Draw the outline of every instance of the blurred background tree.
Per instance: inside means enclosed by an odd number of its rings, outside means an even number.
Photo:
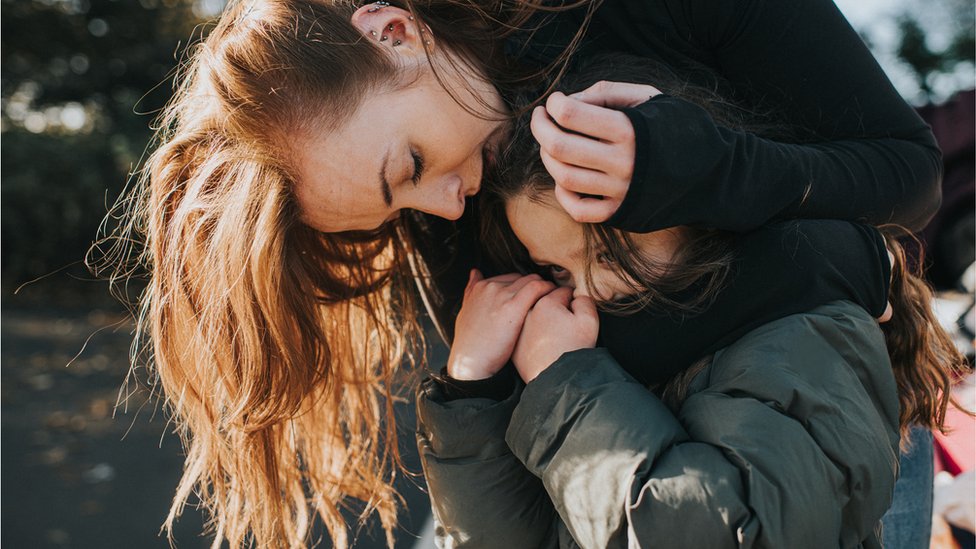
[[[0,71],[2,151],[2,283],[5,297],[17,285],[67,266],[69,273],[80,278],[87,275],[79,263],[95,236],[97,226],[137,163],[150,137],[149,127],[153,114],[165,103],[171,91],[170,75],[188,39],[200,21],[218,12],[222,4],[197,0],[3,0]],[[67,277],[59,276],[57,285],[45,285],[45,293],[58,292]],[[67,284],[73,294],[80,286]]]
[[[76,282],[89,276],[81,261],[96,235],[97,227],[135,170],[151,137],[150,122],[172,92],[171,76],[187,44],[210,28],[205,23],[221,11],[225,0],[0,0],[0,169],[3,179],[0,189],[0,292],[3,302],[3,442],[8,450],[3,459],[4,493],[5,543],[14,546],[45,547],[168,546],[155,536],[179,475],[182,457],[173,437],[160,438],[165,426],[111,416],[112,403],[127,367],[125,352],[129,334],[110,331],[126,321],[90,309],[110,301],[104,285]],[[865,38],[903,96],[916,105],[944,101],[957,91],[974,87],[974,14],[971,0],[836,0]],[[184,544],[210,546],[207,539],[196,538],[203,525],[198,513],[181,521],[187,534],[176,537]],[[424,517],[422,493],[410,504],[416,533]],[[10,292],[27,281],[58,272],[13,297]],[[400,544],[409,548],[412,539],[406,535]],[[107,332],[92,338],[95,329]]]
[[[171,93],[170,76],[188,42],[208,28],[199,24],[219,14],[225,0],[3,0],[2,32],[0,36],[0,131],[3,139],[2,156],[2,290],[5,297],[20,284],[68,266],[69,276],[56,276],[58,283],[41,285],[44,295],[68,299],[86,288],[69,281],[88,276],[80,262],[96,234],[98,224],[136,166],[150,137],[149,122]],[[851,17],[905,97],[917,104],[945,100],[953,91],[972,87],[974,52],[974,15],[971,0],[931,0],[927,2],[888,2],[884,10],[862,19]],[[844,12],[869,9],[869,1],[839,0]],[[88,285],[97,293],[104,293],[104,287]]]
[[[976,13],[972,0],[836,0],[838,5],[866,41],[901,94],[909,101],[917,106],[944,102],[957,91],[973,88],[976,83]]]

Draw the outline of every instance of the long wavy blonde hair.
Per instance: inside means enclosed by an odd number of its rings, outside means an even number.
[[[132,281],[144,276],[146,285],[132,301],[136,319],[132,372],[145,366],[151,386],[160,393],[186,451],[185,469],[163,528],[171,538],[173,524],[193,496],[205,508],[216,548],[226,540],[233,546],[292,547],[307,545],[315,515],[321,518],[335,547],[348,547],[349,534],[343,510],[360,508],[360,520],[376,512],[392,548],[398,498],[392,483],[400,470],[393,403],[401,391],[401,364],[414,365],[424,347],[413,283],[424,264],[412,249],[407,226],[395,222],[368,233],[322,234],[302,224],[293,192],[296,175],[289,146],[297,135],[340,126],[370,94],[407,85],[412,81],[381,48],[354,28],[350,18],[362,2],[347,0],[232,0],[208,36],[191,46],[177,74],[175,94],[158,119],[152,151],[105,221],[103,236],[90,251],[89,264],[96,274],[109,277],[124,299]],[[497,85],[518,85],[550,71],[562,72],[587,25],[550,67],[522,74],[512,70],[503,53],[503,40],[536,12],[587,7],[587,22],[600,0],[579,0],[551,9],[531,1],[405,0],[394,2],[412,13],[461,64],[452,67],[484,75]]]
[[[159,118],[155,148],[115,212],[122,223],[95,248],[100,266],[113,268],[116,281],[127,281],[138,271],[148,273],[148,283],[138,301],[134,365],[143,362],[159,387],[186,451],[185,469],[164,527],[168,534],[187,501],[196,495],[208,514],[216,548],[225,538],[233,546],[300,546],[307,543],[314,512],[321,517],[336,547],[348,546],[348,532],[341,510],[354,499],[365,505],[363,517],[376,510],[389,538],[395,525],[397,496],[392,486],[398,463],[393,407],[398,366],[421,341],[407,266],[408,246],[390,225],[369,234],[324,235],[302,225],[292,192],[294,173],[282,144],[311,124],[339,125],[367,92],[389,84],[397,67],[349,23],[355,3],[266,0],[231,4],[205,40],[194,46],[181,70],[175,95]]]

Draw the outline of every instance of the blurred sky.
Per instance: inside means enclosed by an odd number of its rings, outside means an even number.
[[[973,25],[973,6],[971,0],[835,0],[836,4],[852,24],[870,44],[873,52],[901,95],[916,105],[926,102],[908,68],[896,58],[894,51],[897,46],[897,18],[906,13],[914,17],[926,33],[926,40],[929,47],[936,51],[944,50],[959,25]],[[935,78],[932,84],[934,95],[931,100],[936,103],[944,101],[955,91],[973,88],[976,83],[976,71],[971,63],[960,63],[954,73]],[[968,10],[969,16],[963,21],[956,17],[963,10]]]

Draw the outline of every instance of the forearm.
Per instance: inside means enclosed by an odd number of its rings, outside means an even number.
[[[810,144],[784,143],[716,125],[705,110],[679,98],[660,96],[626,112],[634,126],[637,148],[633,180],[623,203],[607,224],[632,232],[648,232],[677,225],[699,225],[735,231],[749,231],[772,220],[795,217],[851,220],[874,223],[897,223],[914,230],[923,227],[938,204],[938,184],[920,184],[920,180],[938,182],[942,176],[939,149],[910,140],[886,137],[841,139]]]
[[[444,546],[478,548],[555,547],[558,539],[558,519],[540,479],[530,474],[512,453],[504,440],[504,434],[521,390],[516,390],[505,400],[499,401],[477,398],[446,400],[441,388],[432,380],[426,380],[418,395],[418,444],[434,515],[440,527],[438,535],[452,540]]]

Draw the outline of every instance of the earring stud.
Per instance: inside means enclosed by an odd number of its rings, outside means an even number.
[[[389,2],[383,1],[381,0],[373,3],[373,7],[367,10],[368,13],[373,13],[377,12],[385,7],[390,6]]]
[[[380,39],[381,42],[386,41],[388,40],[388,36],[386,35],[382,35]]]
[[[398,46],[402,44],[402,41],[400,40],[395,40],[392,45],[394,46]]]

